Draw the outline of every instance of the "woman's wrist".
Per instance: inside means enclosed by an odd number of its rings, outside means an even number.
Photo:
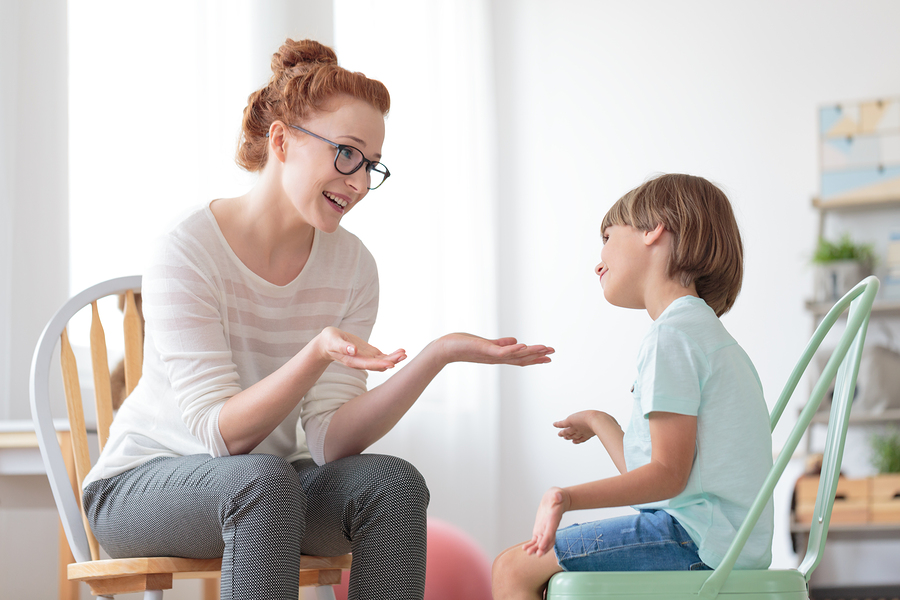
[[[420,354],[422,358],[429,361],[433,366],[439,370],[452,362],[456,362],[461,359],[454,355],[452,345],[449,338],[454,334],[446,334],[429,343]]]
[[[334,327],[326,327],[313,338],[310,342],[303,350],[308,352],[308,358],[314,361],[320,366],[327,366],[335,360],[334,351],[336,350],[335,345],[335,336],[333,331]]]

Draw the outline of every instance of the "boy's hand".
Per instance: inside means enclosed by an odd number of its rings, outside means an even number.
[[[624,433],[616,420],[610,415],[602,411],[586,410],[571,415],[565,419],[552,423],[555,427],[560,428],[558,435],[577,444],[584,443],[596,434],[602,441],[609,436],[621,438]]]
[[[565,419],[553,423],[554,427],[561,428],[557,435],[576,444],[584,443],[596,434],[592,426],[592,420],[601,412],[593,410],[585,410],[573,414]]]
[[[555,540],[555,535],[562,517],[569,505],[568,494],[562,488],[554,487],[545,492],[538,509],[533,530],[533,538],[522,546],[526,554],[541,556],[550,551],[553,547]]]
[[[624,432],[614,417],[605,412],[593,410],[587,410],[575,413],[563,420],[555,422],[554,426],[560,428],[558,435],[577,444],[583,443],[596,435],[606,449],[620,473],[624,473],[627,469],[624,457],[623,442]]]

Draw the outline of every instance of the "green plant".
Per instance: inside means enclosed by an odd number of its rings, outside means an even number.
[[[873,244],[858,244],[853,241],[848,234],[844,234],[838,242],[833,242],[826,239],[824,237],[820,238],[815,252],[812,259],[814,263],[827,263],[842,260],[855,260],[871,266],[874,262],[875,256]]]
[[[872,463],[879,473],[900,473],[900,431],[895,430],[891,430],[882,435],[876,434],[871,437],[872,457]]]

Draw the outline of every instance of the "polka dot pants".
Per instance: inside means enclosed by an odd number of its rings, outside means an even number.
[[[114,558],[141,556],[175,556],[195,558],[222,557],[221,599],[297,599],[300,554],[330,556],[353,552],[349,599],[423,599],[426,561],[426,516],[429,494],[423,478],[412,465],[396,457],[368,454],[351,456],[319,467],[310,458],[289,463],[273,455],[252,454],[218,458],[201,455],[155,459],[126,473],[90,484],[84,492],[84,503],[92,530],[107,553]]]

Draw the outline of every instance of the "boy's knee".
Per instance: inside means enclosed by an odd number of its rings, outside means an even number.
[[[516,571],[518,564],[513,555],[515,552],[511,549],[502,553],[496,557],[492,565],[491,580],[492,590],[494,597],[500,597],[511,589],[513,584],[518,578]]]
[[[539,557],[527,555],[519,545],[509,549],[500,554],[494,561],[492,567],[492,594],[495,599],[526,596],[530,597],[542,595],[549,579],[554,573],[560,570],[555,561],[555,555],[546,555]]]

